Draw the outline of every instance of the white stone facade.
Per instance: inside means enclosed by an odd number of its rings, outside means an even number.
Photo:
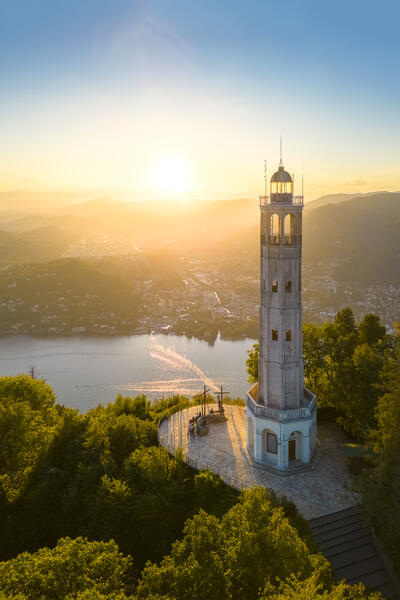
[[[310,400],[307,407],[282,411],[259,405],[254,400],[251,394],[252,390],[247,394],[246,409],[247,435],[247,448],[256,462],[267,465],[280,470],[287,470],[292,466],[297,468],[303,464],[309,463],[316,447],[316,398],[307,389],[305,394],[309,396]]]
[[[293,181],[281,164],[277,172],[271,178],[271,196],[260,198],[261,223],[260,230],[260,289],[261,287],[259,381],[247,394],[247,446],[255,461],[283,470],[309,463],[316,445],[316,400],[314,395],[304,388],[303,362],[301,284],[302,250],[302,220],[303,198],[293,196]]]

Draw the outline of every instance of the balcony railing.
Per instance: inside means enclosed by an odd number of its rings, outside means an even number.
[[[281,241],[281,236],[279,235],[270,235],[268,236],[269,244],[276,245],[280,245]]]
[[[292,245],[296,244],[297,238],[295,235],[289,234],[291,235],[285,235],[284,238],[284,244],[287,245]]]
[[[280,245],[282,238],[285,245],[295,245],[297,241],[297,236],[293,235],[284,235],[283,238],[279,235],[269,235],[268,238],[269,244],[274,245]]]
[[[303,418],[310,418],[316,406],[316,396],[306,388],[304,390],[304,402],[307,405],[295,409],[281,410],[256,403],[255,396],[258,401],[258,386],[256,391],[254,386],[246,395],[246,404],[250,411],[256,416],[265,417],[281,422],[287,422]]]
[[[289,204],[297,206],[303,206],[304,204],[304,197],[299,195],[295,196],[292,196],[292,197],[291,201],[287,202],[285,197],[284,201],[271,200],[271,196],[260,196],[259,198],[259,202],[260,206],[273,204],[274,205]],[[290,195],[286,194],[284,196],[286,197]]]

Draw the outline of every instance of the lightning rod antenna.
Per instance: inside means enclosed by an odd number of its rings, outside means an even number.
[[[283,166],[282,155],[282,135],[280,135],[280,166]]]
[[[267,160],[264,160],[264,185],[265,183],[264,190],[264,196],[267,196]]]

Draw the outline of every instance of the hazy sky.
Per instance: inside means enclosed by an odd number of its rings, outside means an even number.
[[[191,0],[0,0],[0,184],[3,189],[33,185],[92,187],[108,189],[131,189],[134,197],[181,189],[177,180],[182,176],[186,195],[258,194],[263,188],[263,159],[268,159],[270,172],[279,160],[279,134],[283,135],[285,165],[300,179],[304,169],[305,190],[309,197],[331,192],[400,189],[400,5],[399,1],[337,0],[259,1]]]

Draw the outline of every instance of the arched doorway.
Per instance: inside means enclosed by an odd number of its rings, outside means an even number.
[[[302,435],[300,431],[295,431],[290,435],[288,447],[289,463],[301,459],[301,449]]]

